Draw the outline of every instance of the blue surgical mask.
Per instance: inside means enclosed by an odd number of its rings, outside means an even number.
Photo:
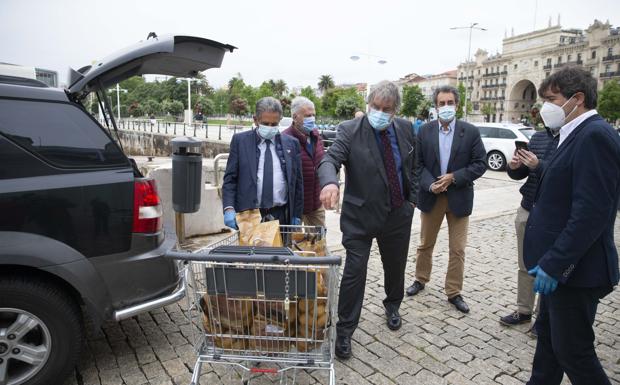
[[[456,113],[456,109],[454,105],[447,105],[440,107],[438,110],[438,115],[440,120],[444,122],[451,122],[454,118]]]
[[[303,127],[306,132],[309,133],[315,128],[315,118],[314,116],[310,116],[303,119]]]
[[[273,126],[260,125],[260,123],[257,129],[260,136],[262,138],[266,140],[272,140],[278,132],[278,126],[272,127]]]
[[[371,125],[375,130],[380,131],[386,130],[391,121],[392,116],[391,114],[376,110],[371,108],[368,114],[368,118]]]

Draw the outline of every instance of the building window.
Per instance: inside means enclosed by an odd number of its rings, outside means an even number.
[[[484,84],[486,87],[487,83],[487,79],[485,79]]]
[[[538,65],[538,61],[536,61],[538,60],[534,61],[534,66],[537,67]]]
[[[577,62],[581,62],[582,57],[581,53],[578,53],[577,56]]]
[[[567,57],[567,62],[570,62],[572,58],[572,56],[570,53]]]
[[[558,56],[557,63],[560,64],[562,63],[562,56]]]
[[[516,64],[514,64],[514,69],[515,71],[518,67],[518,65]]]
[[[506,77],[502,78],[502,84],[504,84],[505,86],[506,82],[506,78],[504,78]]]
[[[509,66],[505,65],[504,66],[504,71],[507,71],[507,67]]]
[[[478,70],[478,75],[482,74],[481,73],[481,71],[479,68]]]
[[[549,77],[550,76],[550,72],[546,72],[545,75],[545,77]]]
[[[608,63],[605,67],[605,71],[603,72],[608,73],[611,71],[611,68],[609,64]]]
[[[611,47],[609,48],[608,49],[607,55],[609,56],[612,56],[613,54],[613,47]]]
[[[595,72],[595,68],[594,67],[590,67],[589,72],[590,70],[590,74],[594,76]]]
[[[488,68],[485,68],[485,74],[488,74]]]
[[[497,73],[501,72],[499,70],[499,66],[497,66],[496,69],[496,73]]]
[[[594,59],[596,58],[596,52],[594,49],[591,53],[591,58]]]
[[[549,66],[552,64],[552,60],[551,58],[547,58],[547,60],[546,65]]]

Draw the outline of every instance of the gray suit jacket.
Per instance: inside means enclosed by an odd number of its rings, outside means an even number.
[[[338,184],[337,172],[343,164],[346,170],[345,189],[340,223],[342,232],[351,235],[373,235],[381,230],[391,209],[389,187],[386,173],[381,153],[376,138],[374,131],[366,116],[341,123],[338,128],[338,134],[336,140],[331,146],[319,165],[318,173],[322,187],[328,184]],[[406,200],[413,203],[417,202],[417,179],[415,175],[415,141],[411,122],[398,118],[394,118],[394,125],[402,163],[403,192]]]
[[[479,131],[475,126],[460,120],[456,120],[455,129],[447,171],[454,174],[455,184],[448,187],[447,193],[450,211],[458,217],[463,217],[471,214],[473,206],[473,181],[483,175],[486,170],[486,151],[480,137]],[[418,194],[418,208],[424,212],[428,212],[433,208],[437,196],[429,190],[431,185],[441,173],[440,168],[439,137],[439,124],[437,119],[421,126],[417,138],[416,150],[417,154],[417,170],[420,180],[420,186]]]

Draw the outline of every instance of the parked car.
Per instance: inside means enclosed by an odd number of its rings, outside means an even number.
[[[36,385],[61,384],[74,367],[83,341],[85,320],[96,328],[105,320],[121,320],[177,301],[184,296],[184,278],[175,262],[163,256],[176,242],[175,236],[162,230],[162,208],[154,180],[143,177],[133,161],[126,156],[110,131],[113,123],[106,129],[84,109],[82,102],[92,91],[104,101],[106,89],[131,76],[146,74],[161,74],[186,77],[194,76],[200,71],[220,66],[226,51],[232,51],[234,47],[206,39],[184,36],[164,36],[145,40],[97,63],[71,72],[67,89],[50,88],[38,80],[0,75],[0,383]],[[114,115],[109,104],[104,102],[111,120]]]
[[[282,117],[279,123],[279,131],[281,132],[287,129],[288,128],[292,125],[293,121],[292,117]]]
[[[327,148],[335,141],[337,133],[336,126],[332,124],[330,125],[324,125],[322,129],[319,129],[319,132],[322,139],[323,139],[324,147]]]
[[[505,169],[507,163],[511,161],[515,148],[515,141],[522,141],[529,142],[529,138],[536,132],[529,127],[520,124],[508,123],[474,123],[480,132],[481,138],[487,153],[487,164],[488,168],[495,171],[499,171]]]

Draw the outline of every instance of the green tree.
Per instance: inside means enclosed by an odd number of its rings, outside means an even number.
[[[291,105],[292,99],[288,96],[283,96],[285,97],[281,97],[279,100],[282,106],[283,112],[283,116],[291,116]]]
[[[321,116],[321,105],[320,100],[316,95],[313,89],[309,86],[307,86],[301,90],[300,95],[305,97],[312,101],[315,105],[315,110],[316,116]]]
[[[342,97],[337,100],[335,110],[335,114],[338,118],[345,119],[351,119],[354,115],[356,111],[361,109],[361,105],[363,105],[357,97],[351,95],[347,95]]]
[[[260,86],[257,91],[257,100],[261,98],[269,96],[274,97],[275,97],[275,93],[272,87],[273,85],[266,81],[265,80]]]
[[[181,115],[183,113],[184,107],[183,103],[177,100],[171,100],[167,99],[162,102],[162,111],[176,117],[177,116]]]
[[[143,112],[141,107],[138,102],[135,102],[131,103],[128,109],[128,114],[131,116],[136,117],[140,117],[144,115],[144,112]]]
[[[460,103],[459,104],[456,113],[456,117],[459,119],[463,117],[464,116],[464,112],[463,107],[465,103],[466,99],[466,90],[464,85],[461,81],[458,86],[458,90]],[[472,110],[473,110],[471,101],[467,101],[467,114],[471,114]]]
[[[360,110],[365,110],[365,105],[363,97],[358,93],[356,87],[351,87],[349,88],[333,88],[326,91],[322,98],[321,103],[321,108],[324,115],[332,117],[337,117],[336,109],[338,101],[339,100],[346,97],[350,97],[356,100],[356,104]]]
[[[496,111],[494,105],[490,104],[487,103],[482,106],[481,111],[485,116],[487,121],[490,121],[490,115],[494,114]]]
[[[148,99],[147,101],[142,104],[142,108],[145,114],[149,115],[149,116],[153,115],[157,115],[161,113],[161,104],[157,101],[153,99]]]
[[[204,96],[198,96],[194,104],[194,111],[195,113],[202,112],[203,115],[211,115],[213,114],[215,110],[215,106],[214,101]]]
[[[326,92],[326,91],[335,87],[335,83],[331,75],[321,75],[319,79],[318,86],[319,90],[323,91],[321,92]]]
[[[242,96],[244,89],[246,85],[241,76],[242,75],[238,73],[235,77],[231,78],[228,83],[228,88],[229,100],[231,101]]]
[[[428,119],[429,117],[429,111],[433,106],[433,105],[432,101],[428,99],[424,99],[420,104],[416,112],[417,115],[421,115],[424,119]]]
[[[421,105],[424,100],[424,96],[418,85],[411,86],[403,86],[402,104],[401,111],[400,111],[403,116],[413,117],[417,115],[419,106]]]
[[[214,92],[213,99],[216,114],[223,115],[229,113],[229,108],[230,106],[228,93],[226,89],[219,89]]]
[[[614,122],[620,119],[620,83],[614,79],[610,81],[606,82],[603,88],[599,93],[597,110],[601,115],[601,116],[610,121]]]
[[[287,90],[287,85],[285,81],[281,79],[278,80],[273,83],[273,90],[277,98],[278,97],[279,98],[286,94]]]

